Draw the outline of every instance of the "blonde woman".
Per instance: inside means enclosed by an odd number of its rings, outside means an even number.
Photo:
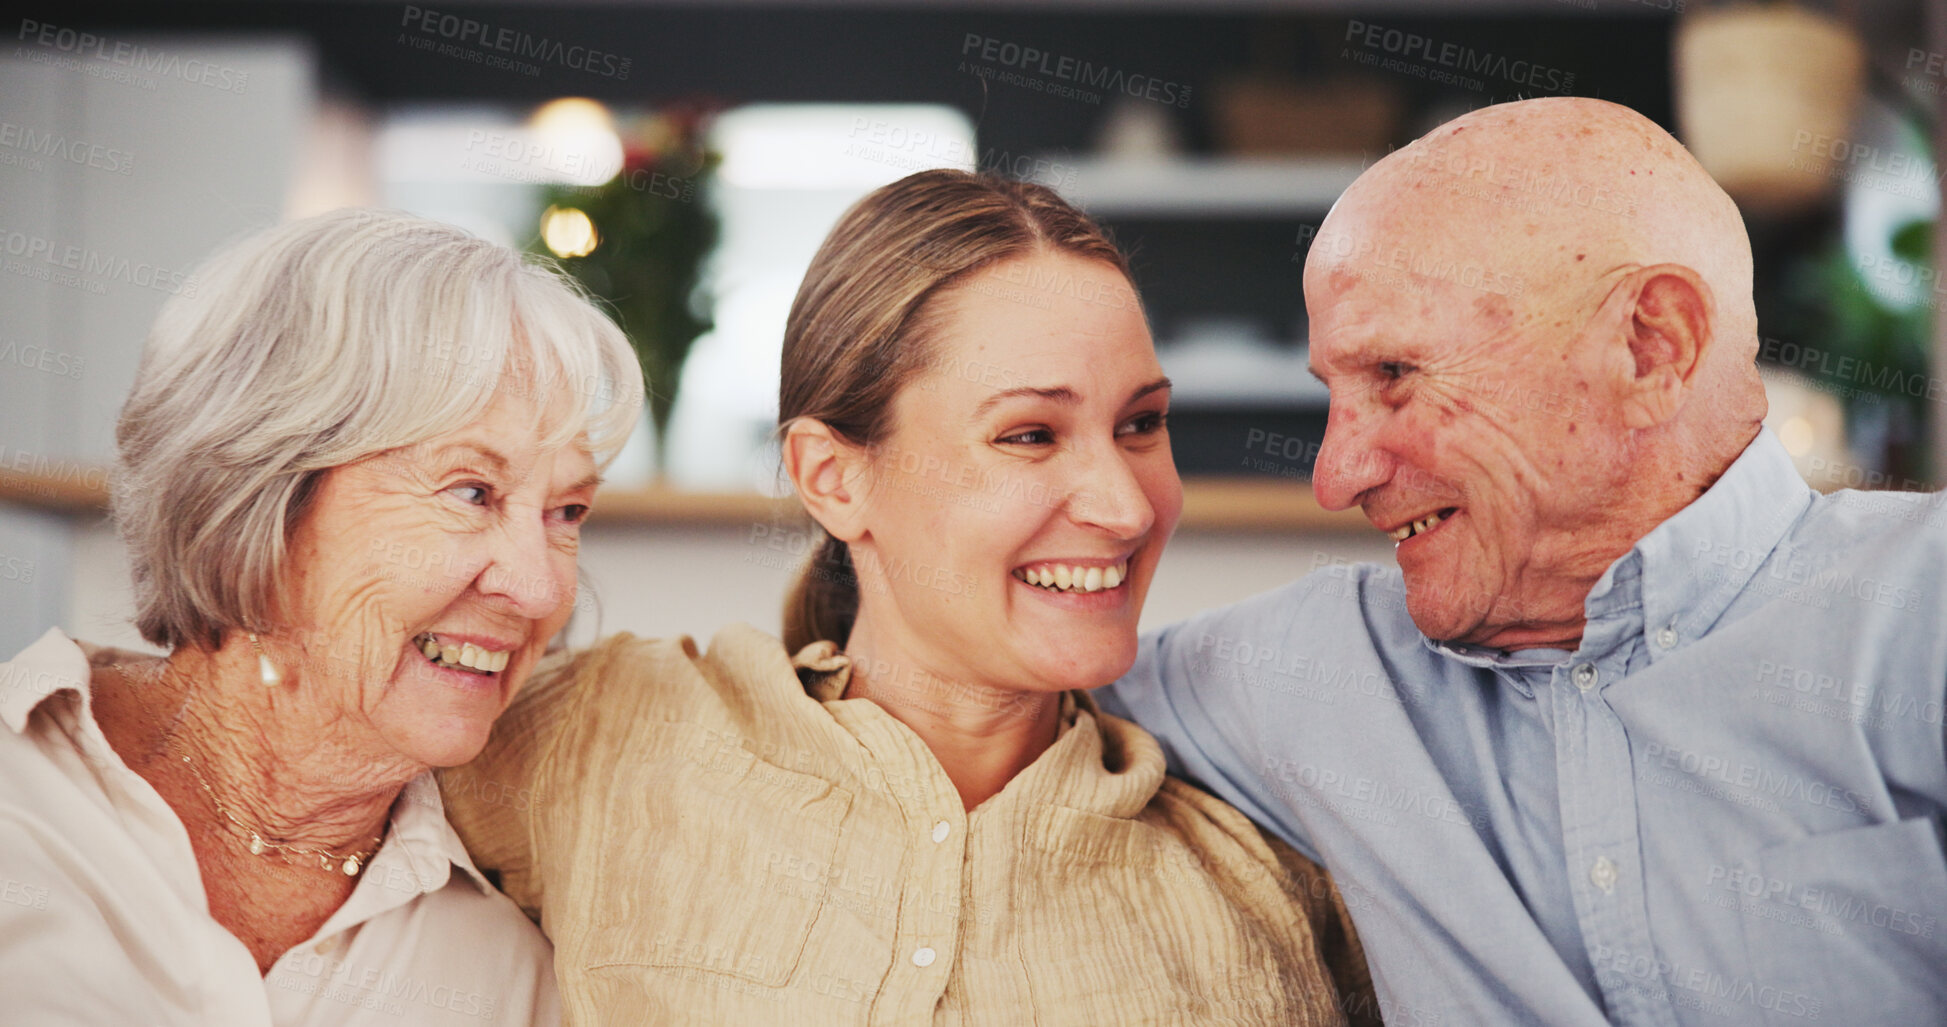
[[[551,668],[499,726],[482,758],[448,777],[464,796],[530,792],[532,804],[465,801],[454,816],[469,844],[552,934],[568,1020],[580,1023],[1338,1024],[1367,987],[1362,958],[1329,880],[1216,799],[1167,776],[1160,747],[1134,724],[1100,714],[1085,691],[1114,681],[1135,659],[1139,610],[1182,503],[1166,431],[1169,392],[1122,257],[1087,218],[1044,188],[938,170],[912,176],[869,195],[841,219],[814,260],[790,314],[783,354],[780,425],[786,471],[826,538],[789,605],[785,644],[744,625],[725,629],[709,647],[620,636]]]

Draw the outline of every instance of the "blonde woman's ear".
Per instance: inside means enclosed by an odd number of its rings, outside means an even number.
[[[835,434],[828,426],[812,418],[798,418],[787,427],[782,447],[785,471],[808,513],[832,536],[850,544],[863,537],[863,479],[867,458],[866,451]]]

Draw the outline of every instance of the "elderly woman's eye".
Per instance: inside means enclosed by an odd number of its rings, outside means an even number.
[[[1390,380],[1397,380],[1413,369],[1410,365],[1403,362],[1391,361],[1386,361],[1379,364],[1381,376]]]
[[[488,486],[477,482],[470,482],[450,487],[446,491],[459,497],[463,501],[471,505],[484,506],[490,497],[491,492]]]
[[[585,520],[591,509],[588,504],[570,504],[558,508],[559,518],[565,522],[578,525]]]

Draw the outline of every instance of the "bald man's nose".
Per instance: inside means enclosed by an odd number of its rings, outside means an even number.
[[[1391,474],[1392,461],[1373,444],[1369,420],[1349,412],[1343,405],[1334,402],[1329,409],[1327,428],[1312,475],[1314,495],[1322,507],[1335,511],[1356,506],[1363,492],[1385,483]]]

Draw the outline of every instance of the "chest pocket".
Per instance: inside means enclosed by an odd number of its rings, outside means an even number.
[[[1803,1025],[1813,1021],[1851,1024],[1906,1023],[1947,1024],[1947,921],[1947,867],[1936,823],[1930,819],[1909,820],[1826,833],[1762,849],[1756,857],[1767,891],[1766,909],[1777,909],[1778,919],[1745,918],[1743,930],[1759,990],[1755,997],[1769,1024]]]
[[[765,761],[743,748],[736,737],[696,724],[664,723],[651,733],[651,741],[614,768],[611,843],[601,855],[587,944],[579,960],[586,969],[664,968],[719,974],[772,988],[790,980],[829,894],[841,823],[850,807],[852,793],[824,779]]]

